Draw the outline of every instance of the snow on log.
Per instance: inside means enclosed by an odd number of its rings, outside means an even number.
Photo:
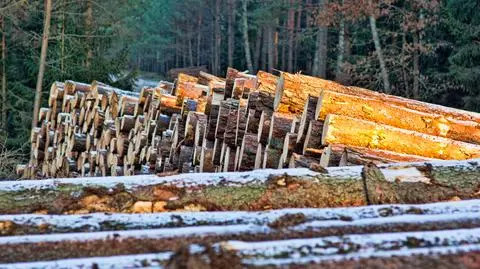
[[[196,211],[255,210],[271,208],[300,207],[334,207],[389,203],[420,203],[480,198],[477,179],[480,171],[477,159],[467,161],[444,161],[420,163],[404,163],[375,166],[370,165],[364,166],[334,167],[315,172],[305,169],[260,170],[236,173],[208,173],[162,177],[150,176],[115,177],[4,182],[0,182],[0,213],[30,213],[44,210],[51,213],[124,212],[135,212],[137,203],[145,202],[152,206],[161,202],[165,211],[185,209],[195,205]],[[148,207],[149,213],[154,207]]]

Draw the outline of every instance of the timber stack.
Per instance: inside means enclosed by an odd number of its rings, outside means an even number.
[[[343,166],[403,162],[418,162],[436,160],[465,160],[480,157],[480,114],[417,101],[360,88],[340,85],[334,82],[304,75],[281,72],[275,75],[260,70],[255,76],[229,67],[224,79],[199,70],[197,77],[179,72],[174,83],[162,81],[156,88],[144,88],[138,93],[123,91],[96,81],[87,84],[70,81],[53,83],[47,108],[41,108],[39,126],[33,129],[31,135],[32,154],[29,164],[18,166],[17,173],[26,178],[105,176],[163,173],[216,172],[247,171],[263,168],[282,168]]]

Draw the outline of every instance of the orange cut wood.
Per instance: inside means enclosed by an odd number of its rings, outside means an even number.
[[[333,114],[329,114],[326,118],[322,138],[323,145],[336,144],[342,144],[367,148],[387,150],[405,154],[416,155],[430,158],[462,160],[480,157],[480,146],[446,138],[429,135],[413,131],[401,129],[387,125],[380,124],[369,121]]]
[[[395,105],[375,99],[344,94],[331,91],[323,91],[319,98],[317,109],[317,118],[324,121],[328,114],[334,114],[352,117],[389,125],[400,128],[437,136],[449,138],[456,140],[480,144],[480,124],[472,121],[463,121],[447,118],[441,115],[422,112]]]
[[[335,82],[300,74],[290,75],[297,77],[297,80],[301,82],[301,87],[306,91],[310,91],[313,89],[320,89],[358,96],[368,97],[392,104],[427,113],[431,113],[441,115],[447,118],[466,121],[474,121],[480,124],[480,113],[477,113],[438,105],[419,101],[406,98],[382,93],[358,87],[354,87],[344,86]]]

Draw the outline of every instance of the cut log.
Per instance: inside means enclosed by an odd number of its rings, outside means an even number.
[[[218,105],[211,105],[210,108],[208,115],[208,125],[207,129],[206,138],[211,141],[215,140],[215,136],[217,123],[219,115],[218,113],[220,108],[220,106]]]
[[[298,134],[297,138],[299,143],[303,145],[305,140],[305,137],[309,123],[313,120],[318,119],[315,117],[315,113],[317,109],[318,97],[314,96],[309,96],[302,113],[302,115],[299,122]]]
[[[320,149],[322,146],[322,133],[324,129],[324,122],[322,121],[317,120],[313,120],[309,122],[307,132],[306,130],[305,138],[303,146],[302,154],[306,154],[308,148],[309,149]]]
[[[88,93],[90,90],[91,89],[90,84],[88,84],[67,80],[64,84],[64,94],[67,94],[72,95],[76,92],[81,92]]]
[[[135,107],[136,107],[139,100],[137,97],[125,96],[121,96],[120,101],[120,115],[134,115],[135,113]]]
[[[291,114],[286,114],[274,112],[272,116],[271,122],[269,127],[268,143],[270,148],[281,150],[279,149],[283,150],[283,146],[285,137],[288,133],[293,133],[295,129],[295,117]]]
[[[267,145],[264,152],[262,168],[269,168],[278,169],[282,168],[283,164],[280,161],[281,153],[282,155],[282,150],[276,148],[269,145]]]
[[[369,163],[379,164],[401,162],[421,162],[432,161],[432,159],[419,156],[410,155],[393,152],[389,151],[381,150],[374,150],[366,148],[350,147],[345,147],[342,153],[339,165],[340,166],[365,165]]]
[[[235,109],[230,109],[227,119],[227,121],[224,132],[224,139],[223,139],[225,144],[230,147],[235,147],[236,145],[236,132],[238,125],[239,109],[237,108]]]
[[[297,145],[296,140],[297,142],[297,134],[295,133],[290,133],[290,132],[285,135],[283,146],[282,153],[280,157],[280,163],[282,167],[289,162],[291,156],[295,151]]]
[[[301,76],[282,72],[277,84],[276,93],[274,103],[274,110],[279,112],[286,113],[293,113],[298,115],[302,115],[305,105],[309,99],[309,96],[319,96],[323,88],[317,87],[305,87]]]
[[[239,108],[237,115],[236,133],[235,137],[236,143],[235,141],[236,146],[240,147],[242,143],[243,138],[247,128],[247,112],[246,108]]]
[[[261,144],[266,145],[268,142],[269,135],[270,129],[271,119],[272,115],[268,113],[264,112],[262,112],[259,122],[258,135],[258,140]]]
[[[160,98],[160,112],[163,114],[169,115],[178,114],[180,113],[182,108],[181,106],[177,106],[177,97],[172,95],[162,95]]]
[[[329,114],[337,114],[366,120],[427,134],[449,138],[456,140],[475,143],[480,143],[480,124],[472,121],[465,121],[453,120],[440,115],[422,112],[391,104],[375,99],[354,96],[328,91],[324,91],[320,96],[317,109],[318,119],[323,120]]]
[[[303,155],[297,154],[298,153],[293,153],[289,161],[289,163],[288,167],[291,168],[310,168],[315,165],[319,164],[319,159]]]
[[[341,85],[332,81],[324,80],[319,78],[297,74],[294,76],[298,76],[302,83],[301,87],[306,88],[316,88],[350,95],[366,97],[379,100],[391,104],[431,114],[441,115],[448,118],[464,121],[474,121],[480,124],[480,114],[478,113],[461,110],[442,106],[405,98],[381,93],[357,87],[349,87]]]
[[[160,81],[157,86],[157,88],[161,89],[161,93],[164,94],[172,94],[172,93],[174,89],[175,84],[170,82],[164,81]]]
[[[229,98],[240,99],[241,99],[243,95],[243,91],[244,87],[249,93],[252,90],[257,88],[257,78],[256,76],[247,74],[240,72],[237,70],[229,67],[227,70],[226,78],[225,91],[225,99]],[[237,94],[234,94],[234,88],[235,80],[237,79],[243,79],[242,85],[242,89],[241,93],[237,92]]]
[[[229,119],[230,111],[233,110],[237,110],[238,108],[238,101],[237,101],[233,99],[227,99],[229,100],[222,101],[219,109],[217,121],[216,125],[215,136],[216,138],[223,139],[224,137],[225,130]]]
[[[402,129],[367,121],[339,115],[330,114],[326,117],[322,137],[322,142],[324,145],[333,144],[343,144],[374,149],[379,149],[392,151],[405,154],[416,155],[430,158],[462,160],[480,157],[480,146],[457,141],[446,138],[438,137]]]
[[[238,170],[241,171],[247,171],[255,169],[255,164],[257,157],[258,143],[258,139],[257,135],[248,133],[244,135],[242,142],[240,154],[239,159],[239,166]]]

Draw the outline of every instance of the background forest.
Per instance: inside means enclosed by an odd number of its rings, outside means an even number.
[[[98,80],[130,91],[138,76],[152,76],[157,79],[165,77],[170,69],[194,66],[205,66],[209,72],[223,76],[227,66],[254,72],[258,70],[300,72],[366,88],[469,110],[480,111],[480,11],[480,1],[474,0],[224,0],[54,0],[51,12],[51,23],[45,71],[42,102],[46,102],[49,86],[54,81],[73,80],[87,82]],[[0,66],[2,99],[0,121],[3,160],[13,160],[28,153],[28,142],[38,72],[46,1],[34,0],[2,0],[0,6],[1,61]]]

